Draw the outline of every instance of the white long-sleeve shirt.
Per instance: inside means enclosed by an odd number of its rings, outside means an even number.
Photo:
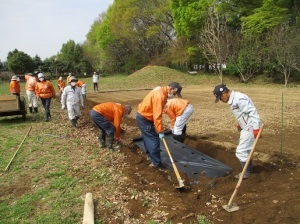
[[[84,106],[83,105],[83,99],[82,95],[81,88],[76,86],[74,89],[69,85],[65,87],[63,93],[62,92],[61,103],[63,105],[76,105],[76,104]]]
[[[253,129],[259,129],[261,125],[261,120],[255,107],[253,103],[250,98],[246,95],[242,93],[233,91],[231,91],[231,94],[228,103],[235,117],[236,117],[241,128],[249,131]]]

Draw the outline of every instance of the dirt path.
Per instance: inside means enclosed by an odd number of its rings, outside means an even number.
[[[229,213],[221,207],[227,203],[238,181],[233,176],[242,170],[234,154],[239,135],[235,128],[236,122],[228,106],[223,103],[214,103],[212,92],[213,86],[195,86],[182,89],[183,97],[189,99],[196,109],[188,124],[188,137],[185,144],[210,156],[234,168],[234,172],[228,176],[213,180],[205,177],[200,177],[198,184],[191,183],[186,179],[189,188],[183,191],[179,191],[173,187],[177,181],[174,174],[170,171],[165,172],[149,167],[149,162],[146,158],[145,154],[132,143],[132,138],[140,135],[135,119],[138,104],[150,90],[90,93],[88,99],[92,101],[87,104],[90,108],[97,103],[109,101],[114,101],[131,105],[133,109],[132,113],[129,117],[124,119],[122,127],[124,129],[122,153],[124,154],[126,163],[123,169],[126,179],[122,182],[124,186],[122,194],[128,195],[129,200],[123,201],[130,223],[144,223],[143,220],[153,220],[162,223],[172,219],[172,223],[197,223],[197,216],[203,214],[215,223],[300,223],[300,174],[299,169],[300,121],[299,117],[300,105],[300,89],[279,89],[267,87],[235,87],[234,89],[247,94],[253,101],[257,108],[265,126],[262,136],[257,146],[254,158],[253,174],[248,180],[244,180],[234,201],[241,209],[234,213]],[[284,101],[283,126],[283,134],[281,139],[282,103],[282,92]],[[116,218],[116,223],[122,223],[127,222],[125,218]],[[164,124],[168,128],[168,121]]]

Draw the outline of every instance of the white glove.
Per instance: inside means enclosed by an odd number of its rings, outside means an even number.
[[[62,105],[61,109],[64,110],[65,109],[65,105]]]

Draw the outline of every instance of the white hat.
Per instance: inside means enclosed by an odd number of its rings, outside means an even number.
[[[38,80],[40,78],[44,78],[44,74],[43,73],[39,73],[38,76]]]
[[[17,81],[17,76],[15,75],[13,75],[11,79],[13,81]]]

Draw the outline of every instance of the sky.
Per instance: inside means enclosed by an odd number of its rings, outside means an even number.
[[[1,62],[7,61],[7,53],[16,49],[25,53],[33,57],[37,55],[43,60],[57,54],[60,50],[63,44],[70,40],[74,40],[76,44],[81,44],[86,40],[86,36],[89,31],[91,26],[101,13],[107,10],[110,4],[111,6],[114,0],[0,0],[0,58]]]

